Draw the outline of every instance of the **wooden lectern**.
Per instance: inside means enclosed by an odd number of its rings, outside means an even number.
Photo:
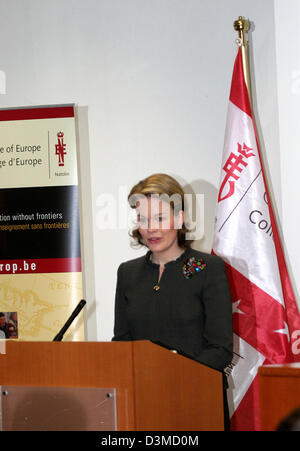
[[[260,415],[261,429],[267,431],[274,431],[282,420],[295,409],[300,407],[300,363],[290,363],[292,364],[278,365],[268,365],[259,367],[258,371],[259,393]]]
[[[0,386],[45,387],[108,387],[116,390],[117,431],[132,431],[187,430],[191,431],[210,430],[224,430],[223,397],[222,373],[183,356],[147,341],[119,342],[16,342],[6,341],[6,354],[0,354]]]

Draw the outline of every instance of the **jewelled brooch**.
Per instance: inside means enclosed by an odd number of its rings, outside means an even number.
[[[184,263],[182,270],[183,270],[183,274],[186,279],[190,279],[193,275],[204,269],[206,266],[206,264],[203,259],[197,259],[194,257],[189,257],[191,258],[185,260]]]

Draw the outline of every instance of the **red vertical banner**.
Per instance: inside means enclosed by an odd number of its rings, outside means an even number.
[[[0,312],[4,314],[6,325],[13,316],[17,331],[10,335],[6,326],[1,326],[6,332],[6,338],[17,338],[23,340],[52,340],[82,297],[82,283],[79,204],[77,162],[76,132],[74,106],[38,107],[0,110]],[[71,340],[82,340],[84,336],[83,319],[78,318],[64,338]]]
[[[213,247],[213,252],[225,260],[232,294],[234,338],[234,359],[227,371],[229,383],[228,397],[231,419],[232,430],[259,430],[259,406],[257,380],[257,368],[264,364],[289,363],[299,359],[296,341],[300,332],[300,317],[287,270],[269,194],[247,90],[243,74],[241,49],[239,49],[234,65],[225,136],[221,176],[216,217]]]

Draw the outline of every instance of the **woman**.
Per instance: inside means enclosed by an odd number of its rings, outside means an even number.
[[[176,180],[165,174],[153,174],[133,187],[129,195],[130,206],[137,210],[137,228],[131,233],[135,240],[149,249],[145,256],[121,264],[118,270],[118,275],[115,304],[115,324],[113,341],[148,340],[159,343],[184,354],[216,369],[223,370],[232,360],[232,311],[230,294],[223,261],[218,257],[193,250],[186,238],[187,232],[184,215],[184,192]]]

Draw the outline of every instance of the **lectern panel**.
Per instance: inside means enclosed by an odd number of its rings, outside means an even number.
[[[26,430],[43,431],[111,431],[117,430],[116,406],[116,390],[103,388],[59,387],[10,386],[1,386],[1,411],[0,413],[2,430],[7,431],[22,431]]]

